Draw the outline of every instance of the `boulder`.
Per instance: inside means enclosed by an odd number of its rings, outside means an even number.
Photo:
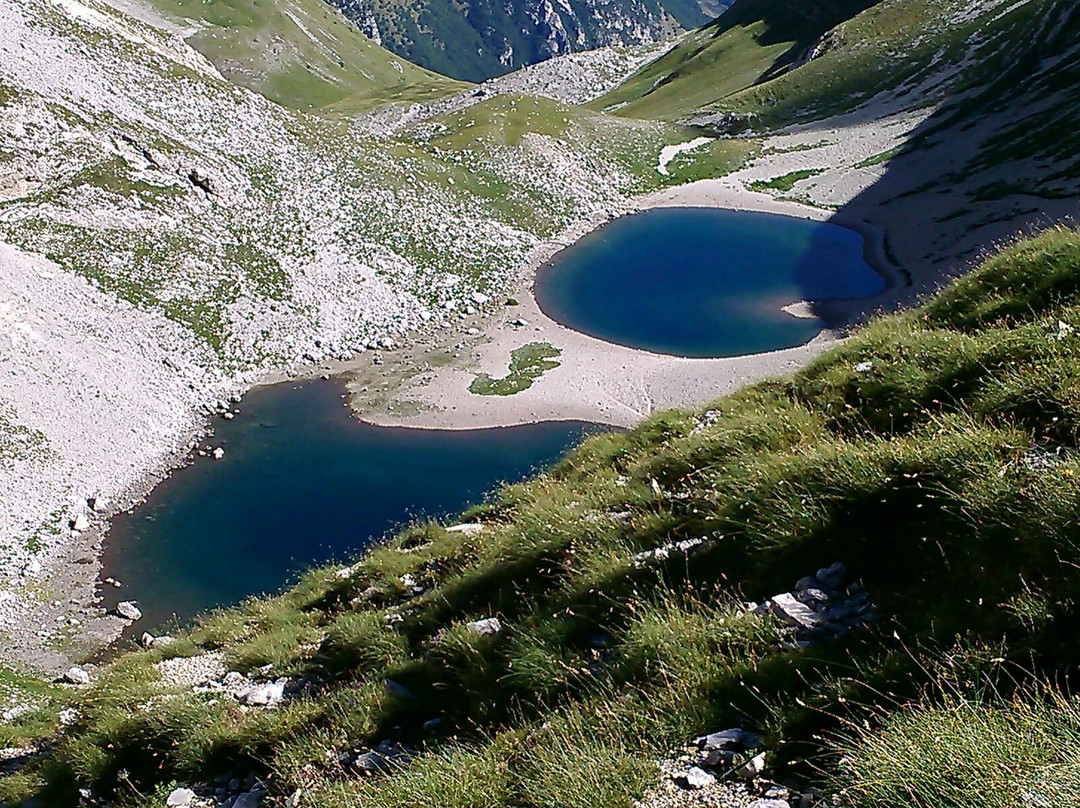
[[[188,788],[176,788],[168,796],[165,803],[168,808],[182,808],[185,806],[190,806],[196,798],[195,792]]]
[[[370,751],[358,755],[354,762],[355,767],[360,771],[366,774],[385,773],[404,765],[417,754],[413,749],[395,741],[383,740]]]
[[[461,533],[467,536],[478,534],[484,530],[484,525],[479,523],[467,523],[450,526],[445,529],[449,533]]]
[[[220,447],[216,447],[212,452],[212,457],[216,460],[222,459],[225,453],[224,449]]]
[[[407,687],[387,677],[384,681],[384,690],[388,695],[405,700],[413,699],[414,693]]]
[[[716,777],[700,768],[695,766],[690,768],[680,779],[687,788],[695,790],[701,789],[716,783]]]
[[[117,604],[115,610],[117,614],[127,620],[134,621],[141,619],[142,614],[134,601],[122,601]]]
[[[771,597],[769,603],[769,609],[773,614],[791,625],[803,630],[812,631],[818,628],[822,622],[822,618],[810,608],[797,600],[791,593],[784,593]]]
[[[734,727],[716,732],[711,732],[693,739],[699,749],[708,752],[718,749],[722,750],[731,749],[743,749],[744,739],[748,734],[738,727]],[[754,746],[757,742],[755,736]]]
[[[502,630],[501,622],[496,617],[492,617],[470,622],[466,624],[466,628],[472,633],[479,636],[491,636],[499,634]]]
[[[766,754],[761,752],[742,765],[735,771],[735,775],[741,779],[746,780],[751,780],[761,775],[765,768],[766,758]]]
[[[846,565],[840,562],[836,562],[828,567],[818,570],[815,576],[822,585],[829,589],[839,589],[843,582],[843,579],[847,571]]]
[[[77,685],[89,685],[91,681],[89,673],[79,666],[73,666],[67,670],[63,676],[63,680],[69,683]]]
[[[262,789],[253,789],[250,791],[239,794],[232,804],[232,808],[258,808],[262,803],[263,796],[266,792]]]
[[[241,703],[251,706],[277,707],[284,699],[284,688],[288,681],[285,677],[273,682],[269,682],[255,685],[242,692],[239,697]]]
[[[70,521],[70,527],[73,532],[83,532],[90,528],[90,522],[88,518],[85,514],[80,514]]]

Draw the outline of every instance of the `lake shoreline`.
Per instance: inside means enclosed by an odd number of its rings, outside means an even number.
[[[851,326],[890,301],[905,283],[903,273],[888,259],[884,233],[869,223],[835,217],[829,210],[777,199],[742,187],[738,182],[726,179],[711,179],[653,192],[629,201],[619,210],[579,224],[559,237],[536,246],[511,293],[520,305],[490,314],[481,330],[486,340],[474,346],[474,359],[442,369],[421,385],[405,383],[396,400],[422,403],[419,411],[400,416],[387,408],[373,409],[354,399],[354,410],[361,419],[378,425],[446,429],[506,426],[550,420],[587,420],[628,428],[658,409],[702,406],[739,387],[797,369],[843,338],[839,330],[826,328],[804,345],[735,357],[691,358],[661,354],[611,343],[570,329],[546,316],[535,299],[534,288],[538,273],[577,241],[621,216],[662,208],[689,207],[770,213],[839,225],[862,236],[864,261],[884,278],[887,288],[875,297],[827,301],[830,320],[842,319]],[[532,342],[548,343],[561,350],[560,366],[546,373],[528,389],[511,396],[476,396],[467,389],[478,372],[498,377],[505,374],[513,351]]]

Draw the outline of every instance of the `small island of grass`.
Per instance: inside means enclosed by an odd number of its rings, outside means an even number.
[[[559,362],[553,360],[561,355],[561,350],[545,342],[535,342],[523,346],[512,351],[508,374],[501,378],[495,378],[486,373],[479,373],[468,388],[470,392],[477,395],[513,395],[529,388],[533,382],[546,372],[559,366]]]

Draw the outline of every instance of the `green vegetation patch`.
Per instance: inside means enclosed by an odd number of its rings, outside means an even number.
[[[512,351],[508,374],[504,377],[496,379],[485,373],[478,374],[469,387],[470,392],[477,395],[495,395],[508,396],[524,391],[546,372],[558,367],[560,363],[553,360],[561,355],[561,350],[541,341],[525,345]]]
[[[464,89],[467,85],[424,70],[376,45],[335,9],[320,0],[287,0],[272,3],[261,0],[217,0],[211,3],[194,0],[150,0],[158,10],[169,17],[194,22],[200,29],[186,39],[232,82],[256,91],[285,106],[306,111],[326,107],[332,112],[354,114],[393,100],[428,101]]]
[[[814,168],[794,171],[784,175],[767,180],[759,180],[751,182],[749,186],[751,190],[760,192],[773,191],[784,193],[789,191],[800,181],[824,173],[826,169],[820,168]]]

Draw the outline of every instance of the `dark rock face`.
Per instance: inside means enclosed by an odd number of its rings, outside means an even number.
[[[682,29],[703,25],[730,5],[733,0],[515,0],[506,3],[495,0],[415,0],[405,3],[382,0],[328,0],[359,26],[362,31],[384,47],[424,67],[455,78],[477,82],[559,55],[602,47],[651,43]]]

